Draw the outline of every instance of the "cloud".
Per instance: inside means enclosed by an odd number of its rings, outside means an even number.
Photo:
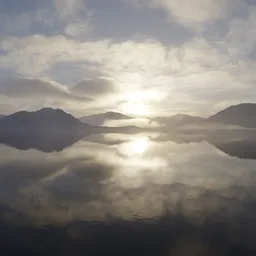
[[[197,25],[201,26],[205,23],[211,22],[212,21],[217,20],[225,15],[227,0],[182,0],[178,1],[174,0],[154,0],[154,4],[158,7],[162,7],[170,14],[171,14],[182,24],[189,27],[197,26]]]
[[[5,54],[0,57],[0,67],[15,67],[20,73],[32,76],[37,76],[48,70],[56,63],[60,61],[74,62],[77,61],[87,61],[93,63],[102,63],[102,58],[106,57],[106,51],[108,47],[108,40],[93,42],[88,41],[82,42],[70,39],[70,40],[61,35],[49,37],[40,35],[35,35],[31,36],[18,38],[16,37],[5,37],[0,43],[0,48]]]
[[[103,77],[99,77],[101,78],[91,79],[86,79],[79,82],[75,85],[73,86],[71,90],[76,94],[78,95],[82,94],[83,95],[95,96],[100,95],[105,95],[111,93],[115,91],[115,87],[114,82],[112,79],[105,78]]]
[[[256,20],[256,6],[250,6],[248,11],[248,15],[244,17],[238,18],[234,18],[229,24],[229,29],[224,39],[220,44],[225,46],[228,50],[230,54],[234,55],[235,57],[244,59],[245,58],[256,58],[255,46],[256,42],[256,30],[255,26]]]
[[[156,95],[165,95],[168,104],[161,105],[167,110],[177,102],[187,102],[187,106],[196,99],[199,105],[206,100],[198,97],[197,92],[207,88],[222,89],[222,95],[230,93],[235,88],[240,87],[243,81],[250,85],[255,77],[252,72],[253,66],[248,66],[247,62],[243,62],[233,55],[229,54],[227,46],[222,45],[222,50],[211,44],[201,37],[195,38],[179,47],[170,45],[166,46],[155,40],[113,42],[109,40],[89,41],[80,41],[59,36],[48,37],[36,35],[35,36],[19,38],[11,37],[3,39],[0,46],[5,55],[0,58],[0,66],[12,68],[24,75],[42,76],[57,63],[68,62],[93,67],[102,74],[114,80],[121,94],[112,98],[112,104],[121,100],[132,101],[136,98],[138,104],[151,102],[153,109],[160,105],[152,99],[152,95],[147,96],[149,91],[157,91]],[[73,92],[85,92],[89,95],[95,95],[100,92],[105,93],[112,91],[109,81],[99,79],[95,80],[83,80],[73,88]],[[107,96],[105,102],[97,102],[102,108],[111,102]],[[139,93],[146,96],[140,99],[136,97]],[[208,110],[199,108],[199,112]],[[124,97],[130,94],[130,98]]]
[[[48,97],[64,99],[69,100],[88,100],[88,98],[75,95],[69,92],[67,87],[52,81],[43,80],[39,79],[27,78],[11,78],[13,79],[8,79],[0,81],[0,93],[8,97],[15,98],[41,98]]]
[[[16,111],[17,109],[14,104],[12,104],[11,100],[7,96],[0,94],[0,115],[4,115],[12,113]]]
[[[147,6],[151,8],[160,8],[166,11],[171,18],[175,18],[176,21],[185,26],[189,28],[196,29],[202,29],[205,25],[217,20],[224,18],[227,13],[227,6],[228,0],[178,0],[180,1],[174,0],[131,0],[133,1],[122,0],[124,1],[132,3],[136,6],[141,7]]]
[[[223,101],[233,103],[238,100],[238,95],[241,95],[240,101],[254,101],[253,87],[256,79],[254,70],[255,64],[255,40],[254,36],[255,7],[246,6],[246,12],[222,21],[225,25],[227,30],[212,37],[203,33],[194,36],[191,40],[179,45],[169,44],[163,44],[156,40],[149,38],[137,40],[117,41],[106,39],[101,40],[75,39],[81,23],[70,23],[66,26],[68,37],[62,35],[50,36],[37,35],[20,37],[3,37],[0,42],[0,50],[2,54],[0,58],[0,67],[11,70],[25,76],[29,76],[34,78],[51,76],[55,66],[80,67],[80,74],[78,79],[83,79],[71,89],[70,93],[77,96],[84,95],[92,96],[95,100],[87,109],[99,112],[110,108],[121,111],[117,103],[124,101],[131,105],[139,106],[153,110],[157,113],[165,114],[178,112],[193,113],[200,115],[209,115],[214,112],[216,107],[223,105]],[[220,8],[212,1],[195,1],[193,7],[189,1],[179,1],[186,5],[182,10],[178,1],[159,1],[157,6],[168,6],[170,14],[176,13],[176,20],[186,26],[186,22],[193,24],[192,17],[196,16],[194,25],[206,25],[223,17],[215,8]],[[100,76],[99,75],[113,79],[108,81],[100,79],[91,80],[87,78]],[[185,22],[185,9],[190,11]],[[74,78],[76,72],[75,68],[70,72]],[[114,81],[114,87],[107,82]],[[201,16],[195,13],[198,9]],[[246,89],[249,93],[241,93]],[[220,3],[225,12],[225,6]],[[76,7],[69,7],[74,11]],[[213,96],[213,89],[217,97]],[[97,97],[104,95],[104,99]]]
[[[55,81],[43,79],[35,78],[18,77],[16,78],[0,79],[0,90],[1,110],[0,114],[8,114],[22,110],[35,110],[47,106],[47,107],[60,108],[76,116],[83,116],[94,111],[98,112],[105,108],[112,108],[115,104],[118,98],[116,95],[116,91],[115,85],[112,79],[102,77],[89,80],[89,79],[81,81],[72,87],[61,84]],[[95,108],[101,108],[96,110]]]
[[[77,37],[84,36],[89,31],[90,25],[89,21],[92,16],[93,12],[85,6],[85,0],[48,0],[43,4],[39,1],[35,1],[34,5],[30,4],[29,8],[17,8],[14,13],[8,12],[0,11],[0,21],[2,25],[1,27],[0,34],[6,35],[23,34],[33,34],[35,33],[34,29],[36,28],[37,33],[40,32],[43,34],[54,33],[62,31],[67,35],[73,37]]]

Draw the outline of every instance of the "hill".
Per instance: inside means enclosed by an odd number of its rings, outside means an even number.
[[[156,122],[168,129],[178,129],[182,128],[189,129],[207,129],[205,130],[214,129],[212,130],[219,129],[231,129],[256,128],[256,104],[249,103],[242,104],[231,106],[223,110],[208,118],[204,118],[193,116],[181,114],[171,116],[167,117],[158,117],[151,119],[151,122]]]
[[[234,105],[227,108],[223,110],[208,118],[209,121],[218,123],[234,125],[241,126],[247,128],[256,128],[256,104],[250,103],[243,103],[245,104]]]
[[[5,117],[0,119],[1,134],[14,132],[17,133],[29,133],[34,132],[62,134],[63,133],[67,134],[74,133],[84,134],[87,131],[91,130],[91,126],[84,124],[74,117],[72,115],[68,114],[62,110],[58,109],[46,108],[33,112],[21,111]]]

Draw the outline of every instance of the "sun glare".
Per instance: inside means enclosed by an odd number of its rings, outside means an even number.
[[[151,142],[149,138],[142,136],[137,136],[137,137],[132,139],[128,142],[124,143],[119,147],[119,151],[122,155],[130,157],[136,157],[140,156],[140,157],[150,148],[151,144]]]
[[[140,138],[132,142],[131,143],[131,151],[134,153],[142,155],[142,154],[146,152],[150,145],[150,143],[148,139],[146,138]]]

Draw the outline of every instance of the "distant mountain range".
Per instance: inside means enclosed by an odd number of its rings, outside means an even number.
[[[135,126],[114,127],[94,126],[83,123],[78,119],[60,109],[45,108],[33,112],[23,111],[17,112],[11,115],[0,118],[0,142],[19,149],[26,149],[35,148],[45,152],[59,151],[73,144],[82,138],[94,133],[98,134],[105,133],[139,133],[141,129]]]
[[[114,127],[109,127],[87,124],[60,109],[44,108],[34,112],[21,111],[8,116],[0,117],[0,143],[22,149],[36,148],[42,151],[58,151],[73,144],[82,138],[94,134],[98,136],[105,133],[137,133],[151,131],[155,131],[160,132],[162,140],[170,140],[184,142],[206,140],[218,148],[225,152],[230,152],[234,143],[238,144],[242,140],[247,142],[244,150],[249,157],[256,157],[253,152],[255,148],[256,138],[256,134],[253,129],[256,129],[256,104],[241,104],[229,107],[208,118],[195,117],[187,115],[180,114],[168,117],[159,117],[148,120],[150,122],[158,122],[163,127],[142,128],[134,126]],[[101,114],[90,116],[91,121],[96,123],[100,120],[120,120],[132,118],[116,112],[109,112]],[[243,156],[243,152],[231,152],[230,155]],[[239,129],[232,129],[232,127],[239,127]],[[182,129],[185,128],[190,127],[190,129]],[[193,130],[191,127],[197,127]],[[250,143],[252,139],[254,143]]]
[[[79,118],[79,119],[81,122],[89,124],[93,126],[98,126],[103,125],[106,121],[111,120],[128,120],[133,118],[128,116],[127,116],[117,112],[105,112],[107,113],[103,113],[94,115],[86,116]]]
[[[223,110],[208,118],[205,118],[181,114],[175,115],[168,117],[158,117],[151,119],[151,122],[156,122],[165,127],[170,128],[179,128],[183,127],[190,128],[205,128],[209,129],[228,128],[232,129],[233,128],[256,128],[256,104],[249,103],[242,104],[231,106]]]
[[[148,119],[149,124],[156,123],[167,128],[178,129],[182,127],[190,128],[213,129],[221,128],[219,127],[231,128],[229,129],[242,127],[245,128],[256,128],[256,104],[250,103],[242,104],[231,106],[213,115],[208,118],[204,118],[196,116],[193,116],[182,114],[152,118]],[[95,115],[81,117],[79,120],[84,123],[94,126],[102,126],[106,121],[113,120],[131,120],[135,118],[116,112],[108,112]]]
[[[140,128],[135,126],[115,127],[109,127],[99,126],[107,120],[117,120],[132,119],[134,118],[115,112],[108,112],[101,114],[84,117],[78,119],[60,109],[44,108],[43,109],[33,112],[22,111],[0,118],[0,134],[21,133],[35,133],[70,134],[76,134],[80,136],[83,136],[89,133],[120,132],[134,132],[139,131]],[[178,129],[182,127],[208,127],[217,128],[219,124],[222,127],[228,127],[256,128],[256,104],[240,104],[238,105],[229,107],[208,118],[195,117],[187,115],[180,114],[168,117],[160,117],[149,119],[149,123],[156,122],[165,127],[166,130],[174,128]],[[152,126],[152,129],[156,130],[156,128]]]

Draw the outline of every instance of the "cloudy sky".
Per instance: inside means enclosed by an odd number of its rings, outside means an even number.
[[[19,110],[34,110],[46,106],[61,108],[77,116],[111,110],[137,115],[167,115],[181,113],[207,116],[231,104],[256,101],[256,26],[256,0],[21,0],[0,0],[0,114],[7,114]]]

